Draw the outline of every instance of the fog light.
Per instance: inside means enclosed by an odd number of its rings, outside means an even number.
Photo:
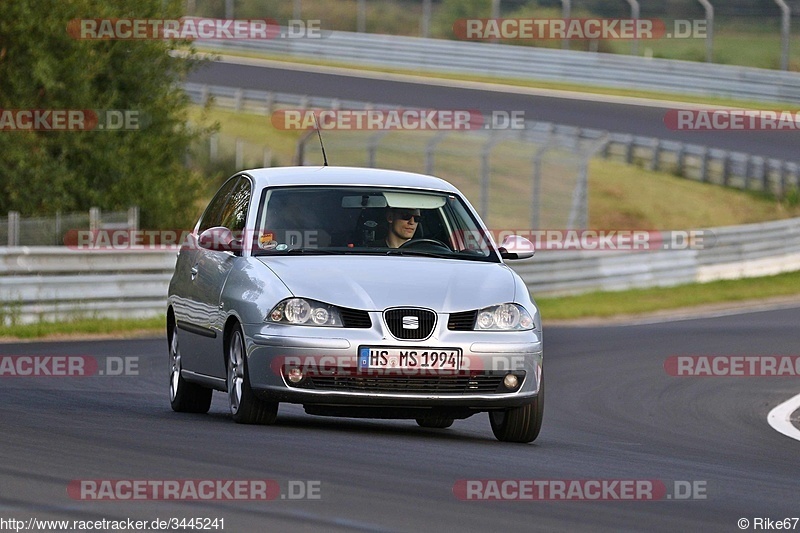
[[[518,379],[516,375],[509,373],[504,378],[503,383],[506,388],[510,390],[516,389],[518,385]]]
[[[301,370],[297,368],[293,368],[288,371],[287,378],[291,383],[296,384],[300,382],[304,378],[303,374]]]

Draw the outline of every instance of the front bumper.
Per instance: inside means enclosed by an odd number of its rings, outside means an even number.
[[[381,407],[390,408],[457,408],[478,411],[513,407],[529,403],[539,394],[542,376],[543,351],[540,331],[500,332],[451,331],[440,325],[426,341],[404,341],[396,339],[378,326],[371,329],[348,329],[277,325],[273,324],[244,325],[248,368],[251,388],[264,399],[315,406]],[[457,371],[423,371],[386,369],[368,371],[358,368],[358,350],[362,347],[399,347],[414,350],[459,349],[463,356],[461,369]],[[503,378],[510,373],[518,377],[518,386],[511,391],[502,385]],[[303,373],[300,383],[292,383],[287,377],[293,367]]]

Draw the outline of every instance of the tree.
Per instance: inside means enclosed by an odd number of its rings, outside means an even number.
[[[185,227],[197,214],[196,197],[202,188],[199,177],[183,165],[190,144],[201,133],[187,124],[188,99],[178,82],[199,62],[190,48],[188,59],[171,57],[170,52],[186,44],[158,39],[130,40],[80,40],[67,33],[70,20],[92,18],[176,19],[181,16],[181,0],[1,0],[0,5],[0,110],[117,110],[131,112],[141,120],[138,131],[4,131],[0,114],[0,214],[13,210],[29,215],[88,209],[93,205],[105,210],[123,210],[132,205],[140,206],[142,226],[151,228],[172,226]]]

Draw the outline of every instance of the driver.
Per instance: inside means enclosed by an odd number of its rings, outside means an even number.
[[[421,216],[419,209],[397,208],[390,208],[386,216],[388,224],[388,230],[385,242],[386,246],[393,248],[397,248],[412,239],[418,227]]]

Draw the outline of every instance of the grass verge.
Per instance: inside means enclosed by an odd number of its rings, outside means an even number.
[[[800,295],[800,272],[792,272],[779,275],[735,280],[723,280],[699,284],[690,284],[671,287],[642,289],[608,292],[596,292],[572,296],[535,298],[544,321],[611,317],[621,315],[635,315],[665,310],[696,307],[707,304],[739,302],[785,296]]]
[[[109,335],[122,337],[144,335],[160,335],[164,334],[165,317],[160,316],[143,319],[102,319],[94,318],[78,319],[61,322],[43,322],[8,326],[3,328],[0,334],[0,340],[27,339],[50,337],[92,336],[96,335],[101,336]]]

